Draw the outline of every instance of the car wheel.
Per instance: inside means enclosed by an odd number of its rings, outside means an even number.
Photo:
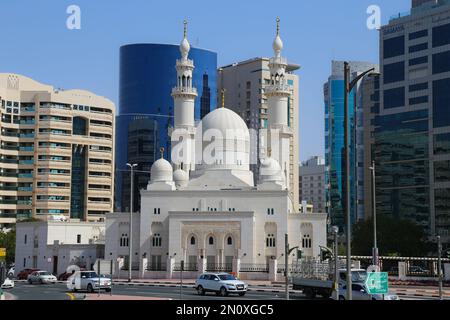
[[[314,290],[310,288],[306,288],[304,291],[304,293],[308,299],[314,299],[316,296],[316,294]]]
[[[87,287],[87,291],[90,293],[93,293],[94,290],[92,284],[89,283]]]
[[[43,284],[43,280],[41,279],[39,279],[39,284],[43,285],[41,284]]]
[[[31,284],[32,284],[32,280],[30,279],[28,279],[28,283]]]
[[[241,297],[245,295],[246,293],[245,292],[241,292],[240,294],[239,292],[239,296],[241,296]]]
[[[203,296],[205,295],[205,291],[203,287],[202,286],[198,286],[197,289],[198,296],[199,295]]]
[[[228,293],[225,287],[221,287],[219,292],[220,294],[220,296],[224,297],[228,295]]]
[[[106,288],[105,291],[107,292],[111,292],[111,288]]]
[[[345,301],[345,297],[343,296],[339,296],[339,300],[343,301],[344,299]]]

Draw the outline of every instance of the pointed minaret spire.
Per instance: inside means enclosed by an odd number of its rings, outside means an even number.
[[[277,17],[276,22],[277,23],[276,30],[276,36],[273,43],[273,49],[275,53],[275,57],[279,58],[280,56],[281,58],[281,51],[283,48],[283,43],[280,37],[280,19],[281,18]]]
[[[188,24],[187,20],[184,20],[184,28],[183,39],[180,45],[180,50],[183,62],[187,60],[190,49],[190,45],[188,40],[187,39],[187,24]]]

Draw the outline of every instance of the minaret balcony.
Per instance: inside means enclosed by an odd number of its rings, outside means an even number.
[[[287,95],[291,94],[292,87],[291,85],[283,84],[273,84],[265,87],[265,93],[266,95],[277,94],[287,94]]]
[[[287,66],[287,59],[283,57],[273,57],[269,59],[269,66],[272,65],[282,65]]]
[[[185,94],[189,95],[193,95],[198,96],[197,89],[193,87],[174,87],[172,90],[172,95],[181,95]]]
[[[177,59],[176,62],[176,66],[179,67],[189,67],[194,68],[194,61],[189,59],[184,60],[182,59]]]

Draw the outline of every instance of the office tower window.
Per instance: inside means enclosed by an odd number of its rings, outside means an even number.
[[[392,108],[401,107],[405,105],[405,88],[403,87],[399,87],[401,88],[397,88],[384,91],[384,108],[387,109]]]
[[[201,99],[200,104],[201,118],[204,118],[211,110],[211,89],[209,86],[209,78],[207,73],[204,73],[203,78],[203,87]]]
[[[420,44],[412,46],[409,47],[409,53],[413,53],[425,50],[429,49],[428,48],[428,43],[424,43]]]
[[[384,74],[383,72],[384,78],[384,84],[385,84],[402,81],[405,80],[405,66],[404,61],[401,61],[401,62],[390,64],[385,65],[384,68]]]
[[[441,127],[450,126],[450,114],[449,110],[450,102],[450,78],[446,78],[448,79],[438,80],[433,82],[433,119],[434,127]]]
[[[414,105],[424,103],[428,103],[428,96],[420,96],[422,97],[410,98],[409,101],[409,105]]]
[[[79,135],[86,136],[87,134],[87,119],[80,117],[74,117],[73,120],[73,135]]]
[[[444,161],[435,161],[434,164],[434,174],[435,182],[450,182],[450,160],[446,160]]]
[[[437,155],[446,154],[450,154],[450,133],[445,133],[441,134],[438,134],[434,136],[434,154]]]
[[[424,29],[426,30],[423,30],[415,32],[409,34],[409,40],[419,39],[420,38],[427,37],[428,35],[428,29]]]
[[[425,83],[421,83],[412,85],[409,86],[409,92],[413,92],[417,91],[426,90],[428,89],[428,82],[423,82]]]
[[[450,71],[450,51],[446,51],[441,53],[433,54],[433,65],[432,70],[433,68],[433,74],[437,74],[446,72]]]
[[[433,28],[433,38],[432,43],[433,41],[433,47],[437,47],[442,46],[449,44],[450,44],[450,24],[440,26],[436,27]]]
[[[435,213],[436,217],[435,219],[436,229],[436,233],[444,236],[449,235],[450,225],[450,188],[444,189],[435,189]]]
[[[86,159],[86,152],[85,148],[80,148],[74,145],[72,153],[72,166],[71,189],[71,208],[70,217],[76,219],[83,219],[84,215],[85,197],[85,191]]]
[[[384,41],[384,45],[383,56],[385,59],[402,55],[405,53],[405,38],[404,36],[400,36],[398,37],[385,40]]]
[[[421,64],[428,63],[428,56],[422,56],[424,57],[420,57],[412,59],[409,60],[409,66],[413,66]]]

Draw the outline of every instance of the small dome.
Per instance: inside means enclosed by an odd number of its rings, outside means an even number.
[[[189,176],[186,171],[179,169],[173,173],[173,180],[176,182],[189,181]]]
[[[184,37],[180,45],[180,51],[183,58],[187,58],[188,54],[190,50],[190,45],[187,39],[185,38]]]
[[[273,49],[277,56],[278,56],[281,51],[283,48],[283,43],[279,35],[278,34],[274,40],[273,45]]]
[[[278,181],[282,181],[284,180],[281,167],[278,162],[274,159],[270,157],[269,157],[262,160],[261,159],[260,174],[260,182]]]
[[[166,160],[162,158],[154,162],[154,163],[151,168],[151,181],[154,182],[162,182],[173,181],[173,170],[171,164]]]

